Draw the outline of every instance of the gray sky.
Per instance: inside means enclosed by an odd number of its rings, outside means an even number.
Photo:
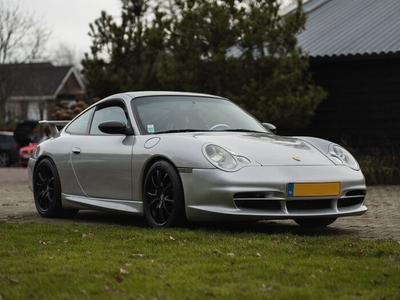
[[[120,0],[8,0],[12,2],[18,1],[21,9],[28,12],[33,15],[36,19],[40,19],[43,23],[51,29],[52,35],[48,45],[49,51],[59,49],[61,44],[68,45],[68,48],[74,50],[77,57],[83,57],[83,52],[90,52],[91,39],[88,35],[89,29],[89,24],[99,17],[102,10],[105,10],[109,14],[116,17],[120,16],[121,7]],[[294,0],[281,0],[283,4],[288,4]]]
[[[51,29],[52,35],[48,45],[49,50],[59,48],[61,44],[66,44],[76,51],[77,55],[83,55],[84,52],[89,52],[91,43],[90,37],[88,36],[89,28],[89,24],[99,17],[102,10],[106,11],[113,16],[120,16],[120,0],[19,0],[21,10],[26,11],[34,15],[36,19],[40,19],[43,23]]]

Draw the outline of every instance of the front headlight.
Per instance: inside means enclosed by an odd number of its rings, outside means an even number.
[[[360,169],[358,164],[354,157],[345,149],[342,147],[336,144],[332,144],[329,146],[328,157],[336,164],[342,164],[346,165],[355,170],[359,170]]]
[[[250,164],[250,160],[243,156],[238,155],[234,152],[230,152],[219,146],[210,144],[203,148],[205,157],[214,165],[220,169],[228,171],[232,171],[238,168],[239,164],[245,165]]]

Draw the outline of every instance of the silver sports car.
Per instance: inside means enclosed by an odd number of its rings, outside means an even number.
[[[113,95],[95,103],[69,122],[55,121],[41,121],[49,125],[54,137],[38,145],[28,162],[28,170],[37,210],[42,217],[72,217],[80,210],[100,210],[144,215],[151,227],[167,227],[181,225],[187,221],[251,221],[277,219],[292,219],[302,226],[327,226],[339,217],[363,214],[368,210],[364,203],[366,188],[364,177],[357,162],[347,150],[333,142],[311,137],[286,137],[274,135],[274,125],[266,123],[262,124],[248,113],[227,99],[210,95],[174,92],[133,92]],[[66,125],[60,132],[57,125]]]

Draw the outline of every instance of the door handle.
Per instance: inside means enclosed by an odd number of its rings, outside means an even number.
[[[81,149],[77,147],[73,147],[72,150],[73,154],[78,155],[82,154],[81,153]]]

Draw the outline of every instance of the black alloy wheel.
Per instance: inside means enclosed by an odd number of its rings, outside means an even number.
[[[298,218],[293,220],[299,225],[306,227],[325,227],[331,224],[336,221],[337,218]]]
[[[54,164],[51,160],[46,158],[39,162],[38,166],[35,169],[33,176],[33,184],[35,205],[39,214],[43,217],[47,218],[60,217],[73,217],[79,210],[63,210],[61,202],[61,187],[58,173]]]
[[[150,226],[157,228],[164,227],[172,227],[181,225],[186,221],[183,191],[182,186],[178,172],[168,161],[161,160],[154,163],[150,168],[146,176],[144,186],[144,194],[143,198],[144,204],[144,210],[145,216]]]

